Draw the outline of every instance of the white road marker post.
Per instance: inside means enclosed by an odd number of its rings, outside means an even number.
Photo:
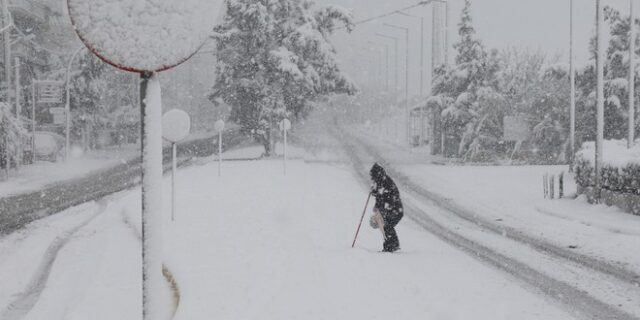
[[[287,134],[291,127],[291,121],[286,118],[280,122],[280,130],[283,131],[284,140],[283,159],[284,173],[286,176],[287,170]]]
[[[219,120],[214,124],[214,128],[218,133],[218,176],[221,177],[222,159],[222,140],[225,123],[223,120]]]
[[[172,147],[172,152],[171,193],[172,200],[171,217],[172,221],[175,221],[175,210],[176,206],[175,189],[175,179],[177,167],[177,143],[185,139],[189,135],[191,126],[191,120],[189,116],[185,111],[178,109],[172,109],[163,115],[162,119],[163,135],[163,139],[171,143]]]

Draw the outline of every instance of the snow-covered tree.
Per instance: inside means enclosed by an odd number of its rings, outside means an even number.
[[[605,7],[605,20],[609,25],[610,34],[609,45],[606,52],[605,71],[605,114],[604,133],[605,139],[621,139],[627,136],[629,51],[630,17],[623,15],[616,9],[611,7]],[[578,72],[577,79],[578,96],[576,112],[577,120],[576,128],[578,141],[595,140],[596,117],[595,90],[596,86],[595,79],[595,36],[591,41],[591,64]],[[640,51],[638,38],[636,38],[636,60],[637,62]],[[636,70],[636,91],[640,88]],[[639,30],[640,22],[635,20],[635,30]],[[638,123],[635,128],[638,130]]]
[[[214,103],[224,102],[232,107],[230,119],[240,125],[245,133],[251,134],[265,146],[265,155],[271,155],[274,141],[273,130],[281,119],[287,117],[293,120],[304,117],[318,99],[331,94],[352,93],[356,91],[355,85],[342,73],[335,59],[336,51],[328,39],[338,24],[343,24],[349,32],[354,26],[350,13],[337,7],[315,8],[312,0],[226,0],[226,15],[222,24],[214,29],[217,42],[217,79],[210,97]]]
[[[78,139],[83,129],[88,139],[89,147],[95,146],[95,140],[99,131],[109,129],[127,133],[128,138],[135,132],[139,121],[139,114],[134,106],[137,105],[137,93],[134,76],[119,72],[114,68],[106,64],[91,53],[86,51],[78,59],[76,71],[72,73],[70,78],[71,106],[74,136]]]
[[[481,42],[477,37],[472,21],[471,10],[471,2],[467,0],[464,7],[458,29],[460,41],[453,45],[457,52],[454,66],[448,67],[442,67],[437,71],[434,87],[435,98],[430,101],[429,105],[442,109],[441,114],[446,140],[444,144],[450,149],[455,147],[457,155],[467,158],[475,158],[479,156],[482,150],[491,148],[501,134],[501,118],[506,102],[497,89],[498,85],[496,74],[499,65],[497,51],[487,52]],[[452,101],[454,103],[438,104],[438,102]]]

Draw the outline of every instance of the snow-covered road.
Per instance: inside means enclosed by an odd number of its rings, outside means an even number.
[[[382,254],[380,233],[365,226],[355,249],[349,248],[366,196],[366,189],[353,177],[350,166],[338,166],[299,160],[290,162],[287,176],[283,175],[281,161],[226,162],[222,178],[217,178],[217,163],[206,161],[178,172],[178,210],[175,223],[170,222],[170,213],[165,211],[165,263],[173,272],[180,288],[180,304],[175,319],[219,318],[224,319],[328,319],[425,319],[569,319],[575,315],[490,265],[473,258],[429,234],[407,218],[398,227],[403,249],[399,254]],[[21,319],[135,319],[140,315],[140,275],[139,241],[126,223],[139,224],[139,191],[133,190],[109,197],[107,205],[95,219],[79,229],[59,251],[39,298]],[[88,204],[39,221],[22,231],[0,239],[0,278],[4,286],[0,298],[0,310],[5,310],[28,286],[30,276],[22,280],[15,274],[35,274],[39,262],[53,239],[69,230],[69,226],[83,223],[100,205]],[[169,182],[165,181],[165,208],[169,208]]]
[[[405,198],[415,205],[410,216],[420,223],[424,222],[425,228],[463,250],[470,251],[481,259],[515,276],[521,281],[528,284],[578,312],[585,318],[637,319],[640,312],[640,289],[637,284],[637,275],[634,271],[611,263],[606,259],[573,252],[542,236],[544,229],[534,223],[526,226],[509,225],[509,215],[500,215],[503,206],[509,208],[508,203],[519,199],[492,199],[491,205],[497,209],[499,213],[493,212],[497,219],[488,220],[486,211],[473,211],[482,207],[483,201],[476,196],[492,190],[476,191],[470,188],[464,193],[451,193],[456,201],[430,191],[425,186],[442,185],[441,189],[450,191],[454,181],[459,175],[451,174],[448,181],[414,180],[415,177],[424,177],[424,172],[416,171],[410,176],[396,168],[402,168],[412,156],[407,152],[396,148],[390,149],[372,139],[361,136],[356,140],[343,138],[348,135],[343,131],[340,135],[343,141],[354,141],[346,145],[356,163],[377,161],[385,163],[405,193]],[[457,200],[467,198],[477,201],[469,206],[473,209],[458,205]],[[565,228],[578,234],[587,232],[588,226],[580,224],[581,228]],[[511,214],[526,210],[528,203],[521,201],[521,208],[516,207]],[[431,171],[447,170],[443,167],[437,166]],[[517,188],[519,184],[511,180],[511,186]],[[532,223],[540,218],[530,217]],[[560,224],[567,222],[556,218]],[[613,245],[604,242],[602,246]],[[634,243],[627,243],[627,249]],[[582,239],[585,243],[591,239]]]

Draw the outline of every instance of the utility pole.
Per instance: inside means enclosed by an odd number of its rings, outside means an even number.
[[[628,133],[627,146],[629,149],[633,147],[635,138],[635,89],[635,42],[636,40],[635,23],[634,0],[630,0],[630,29],[629,52],[629,78],[628,85],[629,83],[628,110]]]
[[[8,10],[8,0],[0,0],[2,3],[2,7],[3,15],[2,17],[4,33],[3,36],[4,48],[5,82],[5,86],[2,88],[5,89],[6,98],[6,102],[9,106],[11,99],[9,93],[11,86],[11,31],[10,24],[11,24],[9,11]]]
[[[595,164],[595,186],[596,198],[599,203],[601,196],[602,183],[601,179],[603,156],[604,124],[604,49],[603,51],[604,43],[603,26],[604,22],[602,2],[601,0],[596,0],[596,15],[597,45],[597,57],[596,61],[597,67],[597,88],[596,92],[597,96],[597,124]]]
[[[574,11],[574,0],[570,0],[570,138],[570,152],[569,163],[571,168],[573,168],[573,162],[575,158],[575,102],[576,104],[575,95],[575,72],[574,49],[574,19],[573,15]]]

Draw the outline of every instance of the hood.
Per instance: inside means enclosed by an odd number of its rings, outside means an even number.
[[[375,163],[372,167],[370,171],[370,176],[372,180],[377,182],[381,181],[386,177],[386,173],[383,167],[381,166],[377,163]]]

